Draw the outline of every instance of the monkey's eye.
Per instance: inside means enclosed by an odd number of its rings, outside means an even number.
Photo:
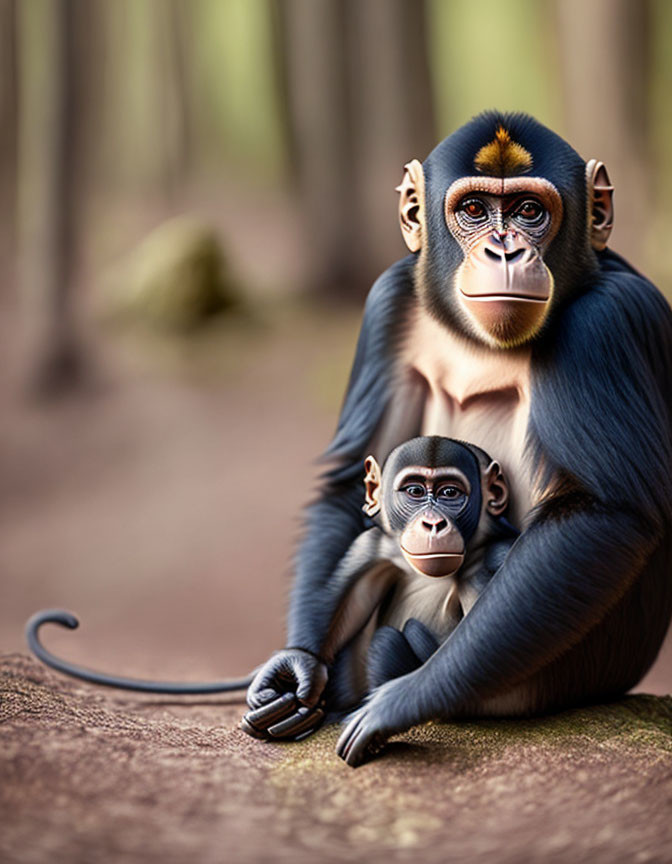
[[[458,209],[467,216],[470,221],[475,222],[483,222],[487,217],[487,211],[483,201],[477,198],[468,198],[460,202]]]
[[[545,218],[546,212],[542,205],[537,201],[533,199],[527,199],[520,204],[513,215],[517,219],[526,225],[531,226],[539,225]]]
[[[425,497],[426,493],[426,489],[422,484],[418,483],[411,483],[402,487],[400,491],[404,492],[408,497],[415,499],[420,499]]]
[[[455,500],[460,497],[464,496],[463,490],[456,486],[451,485],[447,485],[440,488],[437,493],[437,497],[449,500]]]

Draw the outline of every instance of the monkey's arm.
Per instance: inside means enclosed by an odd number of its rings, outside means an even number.
[[[386,411],[394,385],[394,353],[413,298],[413,268],[415,257],[409,256],[393,264],[374,284],[367,300],[354,362],[336,433],[325,455],[325,460],[334,462],[336,466],[326,474],[321,498],[307,510],[305,535],[297,556],[296,573],[290,600],[287,644],[318,650],[331,622],[331,614],[323,614],[323,591],[338,564],[354,539],[367,526],[361,509],[364,500],[363,463],[374,435]]]
[[[484,552],[483,559],[479,568],[460,585],[459,598],[465,615],[470,611],[476,601],[502,564],[519,534],[516,530],[511,527],[511,532],[506,539],[499,539],[488,544]]]
[[[389,560],[397,550],[396,544],[376,527],[359,535],[339,564],[328,585],[323,590],[323,613],[331,619],[323,640],[313,647],[293,646],[276,653],[257,673],[248,691],[248,703],[252,709],[244,718],[243,729],[255,737],[295,737],[306,734],[320,723],[324,715],[320,700],[328,679],[328,668],[341,648],[363,628],[397,577],[398,572]]]
[[[339,651],[356,635],[363,629],[397,579],[399,572],[390,557],[385,555],[385,545],[393,545],[393,552],[397,551],[396,544],[385,544],[385,539],[382,535],[375,538],[376,546],[373,559],[359,554],[346,556],[334,575],[334,580],[330,585],[342,598],[339,603],[319,654],[331,665]],[[352,546],[354,552],[358,546],[364,535],[360,535]],[[380,535],[377,528],[368,533],[376,532]]]
[[[350,765],[356,765],[389,736],[430,719],[447,719],[466,713],[483,700],[503,692],[535,673],[578,641],[626,589],[656,543],[639,520],[626,514],[589,507],[565,516],[552,510],[572,503],[557,501],[522,535],[511,555],[485,588],[471,610],[437,651],[418,669],[377,689],[363,708],[356,712],[338,742],[337,751]]]
[[[368,446],[388,404],[394,374],[393,352],[398,330],[412,301],[414,256],[409,256],[390,267],[375,283],[368,297],[349,385],[335,436],[324,457],[337,463],[327,474],[320,499],[307,510],[305,535],[297,556],[295,581],[291,592],[288,618],[287,649],[273,656],[262,668],[265,678],[257,678],[248,692],[248,702],[255,710],[266,709],[272,713],[253,718],[265,730],[277,720],[272,705],[276,693],[287,691],[288,681],[298,682],[297,695],[303,702],[302,709],[312,709],[318,702],[327,680],[326,666],[317,654],[326,639],[339,599],[332,594],[330,602],[325,603],[325,591],[336,568],[355,538],[365,530],[366,524],[361,508],[363,501],[362,469]],[[287,717],[286,705],[281,716]]]
[[[602,620],[646,566],[655,566],[651,558],[672,525],[672,449],[668,395],[672,380],[672,316],[666,304],[643,279],[636,279],[637,297],[632,303],[614,291],[576,303],[562,323],[563,327],[537,387],[531,424],[538,456],[545,469],[572,475],[581,491],[554,495],[538,508],[530,524],[471,610],[444,644],[419,669],[378,689],[364,707],[357,711],[338,742],[338,753],[353,766],[388,736],[426,719],[456,717],[479,701],[508,690],[566,652]],[[600,321],[592,314],[599,300]]]

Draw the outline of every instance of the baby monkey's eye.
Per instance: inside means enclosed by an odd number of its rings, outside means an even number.
[[[416,499],[424,498],[426,494],[426,490],[424,486],[418,483],[406,484],[401,490],[400,490],[410,497]]]
[[[463,490],[455,486],[451,485],[447,485],[440,488],[437,493],[437,497],[445,498],[452,500],[464,495]]]

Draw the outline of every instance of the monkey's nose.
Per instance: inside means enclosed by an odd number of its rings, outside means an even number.
[[[442,517],[435,518],[431,517],[427,517],[421,522],[424,528],[431,533],[438,534],[445,530],[448,526],[447,520]]]
[[[521,258],[525,253],[525,247],[519,247],[506,251],[504,247],[493,249],[488,246],[486,246],[484,250],[486,255],[497,262],[504,261],[508,263],[512,263]]]

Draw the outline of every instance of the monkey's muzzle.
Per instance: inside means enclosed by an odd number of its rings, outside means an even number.
[[[506,333],[506,338],[516,338],[533,333],[540,327],[547,313],[553,286],[551,275],[539,253],[520,234],[507,234],[504,238],[491,234],[478,241],[470,251],[458,273],[458,285],[463,305],[469,313],[490,334]]]
[[[401,550],[405,558],[412,568],[422,574],[434,578],[451,575],[457,572],[461,566],[464,560],[464,554],[452,553],[432,553],[412,554],[402,546]]]
[[[454,574],[463,563],[465,551],[463,538],[453,521],[445,518],[437,511],[430,509],[423,512],[405,529],[400,541],[400,548],[406,560],[413,569],[422,574],[432,577],[439,577]]]

